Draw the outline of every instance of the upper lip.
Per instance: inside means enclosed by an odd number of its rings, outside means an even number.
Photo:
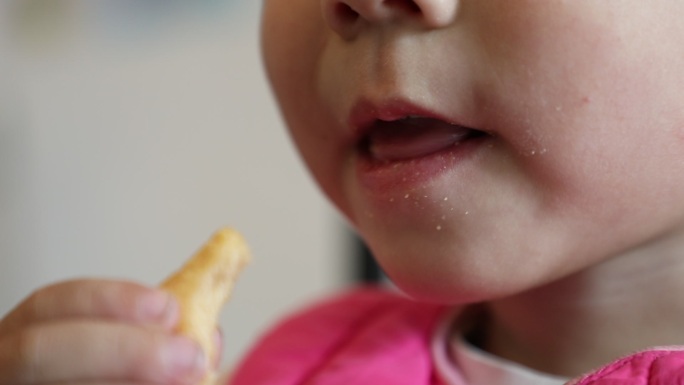
[[[349,115],[349,124],[352,130],[353,136],[357,142],[365,138],[378,121],[383,121],[390,122],[402,119],[414,117],[429,118],[441,120],[450,124],[466,127],[451,117],[413,102],[405,98],[391,98],[379,101],[372,100],[368,98],[360,98],[353,106]]]

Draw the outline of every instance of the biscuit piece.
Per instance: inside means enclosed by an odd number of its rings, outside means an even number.
[[[215,233],[209,241],[178,271],[165,280],[159,287],[176,296],[180,306],[181,317],[176,331],[197,341],[203,349],[209,362],[215,362],[217,354],[213,338],[221,308],[228,298],[238,274],[250,259],[250,254],[247,246],[242,236],[232,229],[221,229]],[[204,385],[213,384],[215,374],[211,370],[200,384]]]

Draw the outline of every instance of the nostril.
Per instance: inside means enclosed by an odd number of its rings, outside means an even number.
[[[428,28],[441,28],[451,23],[455,16],[457,0],[325,0],[321,1],[323,18],[333,32],[346,40],[352,40],[362,30],[378,24],[393,24],[406,22],[419,23]]]
[[[335,7],[334,13],[338,19],[342,24],[347,24],[355,22],[359,18],[360,14],[348,5],[344,3],[337,3]]]

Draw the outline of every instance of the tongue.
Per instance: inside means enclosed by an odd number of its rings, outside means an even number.
[[[404,160],[430,155],[459,143],[464,140],[471,134],[472,130],[459,126],[450,124],[440,120],[429,118],[409,118],[391,122],[379,121],[371,132],[368,139],[368,147],[370,155],[374,158],[385,162]]]

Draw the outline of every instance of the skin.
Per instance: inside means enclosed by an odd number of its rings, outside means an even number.
[[[322,190],[366,239],[386,271],[404,291],[423,300],[454,304],[484,303],[484,349],[542,371],[573,376],[630,351],[654,345],[683,344],[684,309],[681,305],[684,196],[684,118],[681,103],[684,98],[684,33],[678,18],[684,4],[676,1],[444,0],[264,0],[263,47],[267,72],[293,139]],[[173,301],[154,289],[125,281],[78,280],[54,284],[36,291],[0,320],[0,384],[191,384],[201,377],[207,364],[197,346],[171,332],[179,317]],[[400,181],[418,162],[404,162],[371,175],[358,171],[359,145],[348,116],[360,98],[380,106],[399,97],[449,116],[449,121],[489,133],[478,147],[420,183]]]
[[[204,375],[207,365],[200,347],[189,339],[176,335],[172,331],[179,319],[177,302],[163,292],[131,282],[100,280],[74,280],[53,284],[35,291],[0,321],[0,384],[48,384],[67,383],[90,384],[194,384]]]
[[[401,289],[418,299],[451,304],[484,303],[487,315],[484,347],[493,353],[551,373],[574,376],[629,351],[655,345],[684,343],[681,326],[684,316],[680,303],[684,216],[684,108],[684,47],[680,44],[684,31],[678,19],[684,5],[671,1],[421,0],[410,1],[348,0],[265,0],[262,31],[265,66],[287,126],[302,156],[322,190],[359,231],[386,272]],[[372,175],[358,169],[364,162],[352,118],[358,100],[370,102],[379,116],[396,99],[403,99],[448,116],[449,121],[488,133],[482,144],[420,182],[402,181],[418,162],[398,161]]]

